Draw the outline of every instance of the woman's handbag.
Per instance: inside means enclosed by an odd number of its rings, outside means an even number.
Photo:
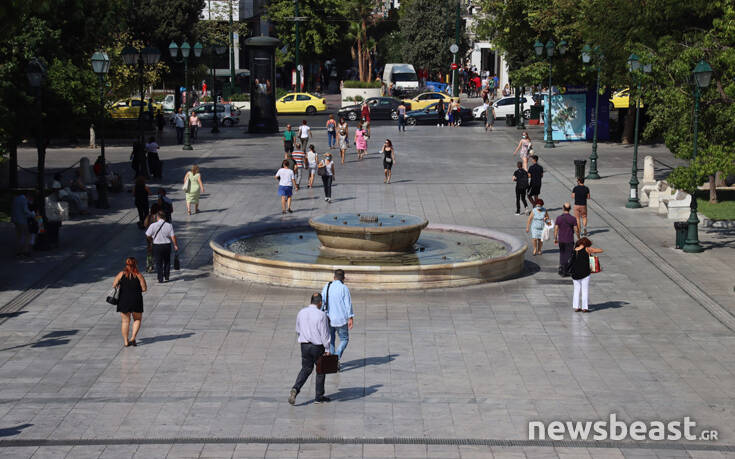
[[[174,256],[174,261],[173,266],[174,270],[180,270],[180,260],[177,252]]]
[[[117,305],[119,301],[119,288],[115,287],[113,292],[112,295],[107,296],[106,301],[108,303],[112,305]]]
[[[600,262],[599,261],[599,257],[594,255],[590,255],[589,258],[590,272],[593,273],[599,273],[601,270]]]
[[[554,224],[550,222],[544,224],[544,227],[542,231],[542,241],[546,241],[550,240],[551,234],[553,233],[554,229]]]
[[[317,170],[317,174],[320,176],[325,176],[327,175],[327,171],[326,166],[319,166]]]

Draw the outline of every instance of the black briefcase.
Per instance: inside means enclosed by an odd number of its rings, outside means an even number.
[[[333,354],[323,355],[317,360],[316,370],[318,374],[330,374],[338,372],[339,364],[337,355]]]

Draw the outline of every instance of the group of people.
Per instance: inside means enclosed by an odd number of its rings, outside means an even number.
[[[183,112],[183,108],[179,107],[178,111],[174,114],[173,119],[174,126],[176,130],[177,144],[183,144],[186,125],[186,116]],[[202,124],[196,112],[193,109],[189,117],[190,139],[191,142],[198,140],[198,131]]]
[[[321,154],[317,153],[315,145],[311,142],[313,138],[312,130],[305,119],[295,132],[291,125],[287,124],[283,134],[284,156],[280,167],[273,177],[278,183],[278,193],[280,197],[282,214],[293,213],[292,204],[293,194],[299,190],[304,176],[308,175],[308,181],[307,188],[312,188],[316,176],[321,176],[324,193],[324,200],[328,203],[332,203],[332,186],[336,177],[336,168],[332,153],[328,152]],[[349,147],[349,127],[347,122],[343,117],[336,121],[333,115],[329,115],[326,125],[329,150],[339,148],[342,166],[344,165],[346,152]],[[386,140],[380,151],[384,170],[384,184],[390,184],[392,175],[392,170],[396,162],[396,154],[390,138]],[[359,162],[367,156],[367,144],[369,137],[369,131],[362,122],[359,122],[354,134],[354,142]]]

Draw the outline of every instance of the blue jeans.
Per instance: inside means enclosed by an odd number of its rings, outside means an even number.
[[[336,132],[333,132],[327,131],[328,137],[328,144],[329,148],[331,148],[336,145]]]
[[[338,358],[341,360],[344,351],[349,341],[349,332],[348,325],[346,324],[339,327],[330,327],[330,354],[337,354]],[[340,340],[340,344],[335,353],[335,335],[338,334]]]
[[[399,133],[402,129],[405,133],[406,128],[405,127],[405,115],[399,115],[398,122],[398,127]]]

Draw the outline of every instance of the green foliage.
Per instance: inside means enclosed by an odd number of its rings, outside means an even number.
[[[235,102],[245,101],[249,101],[250,99],[250,94],[242,93],[234,93],[230,96],[229,100]]]
[[[720,193],[722,200],[718,203],[711,203],[707,198],[699,197],[704,194],[700,192],[697,200],[698,206],[698,211],[713,220],[735,220],[735,193],[731,192],[721,192]]]
[[[371,82],[366,81],[350,80],[346,80],[342,83],[344,88],[380,88],[383,84],[379,81],[369,81]]]
[[[277,87],[276,90],[276,99],[279,99],[289,93],[291,91],[287,91],[289,90],[283,88]]]
[[[399,41],[401,45],[402,62],[412,63],[416,68],[427,68],[430,72],[437,71],[448,72],[453,57],[449,49],[450,45],[455,42],[456,1],[443,0],[410,0],[401,2],[401,10],[399,22]],[[459,56],[463,56],[469,48],[463,20],[460,22]]]

